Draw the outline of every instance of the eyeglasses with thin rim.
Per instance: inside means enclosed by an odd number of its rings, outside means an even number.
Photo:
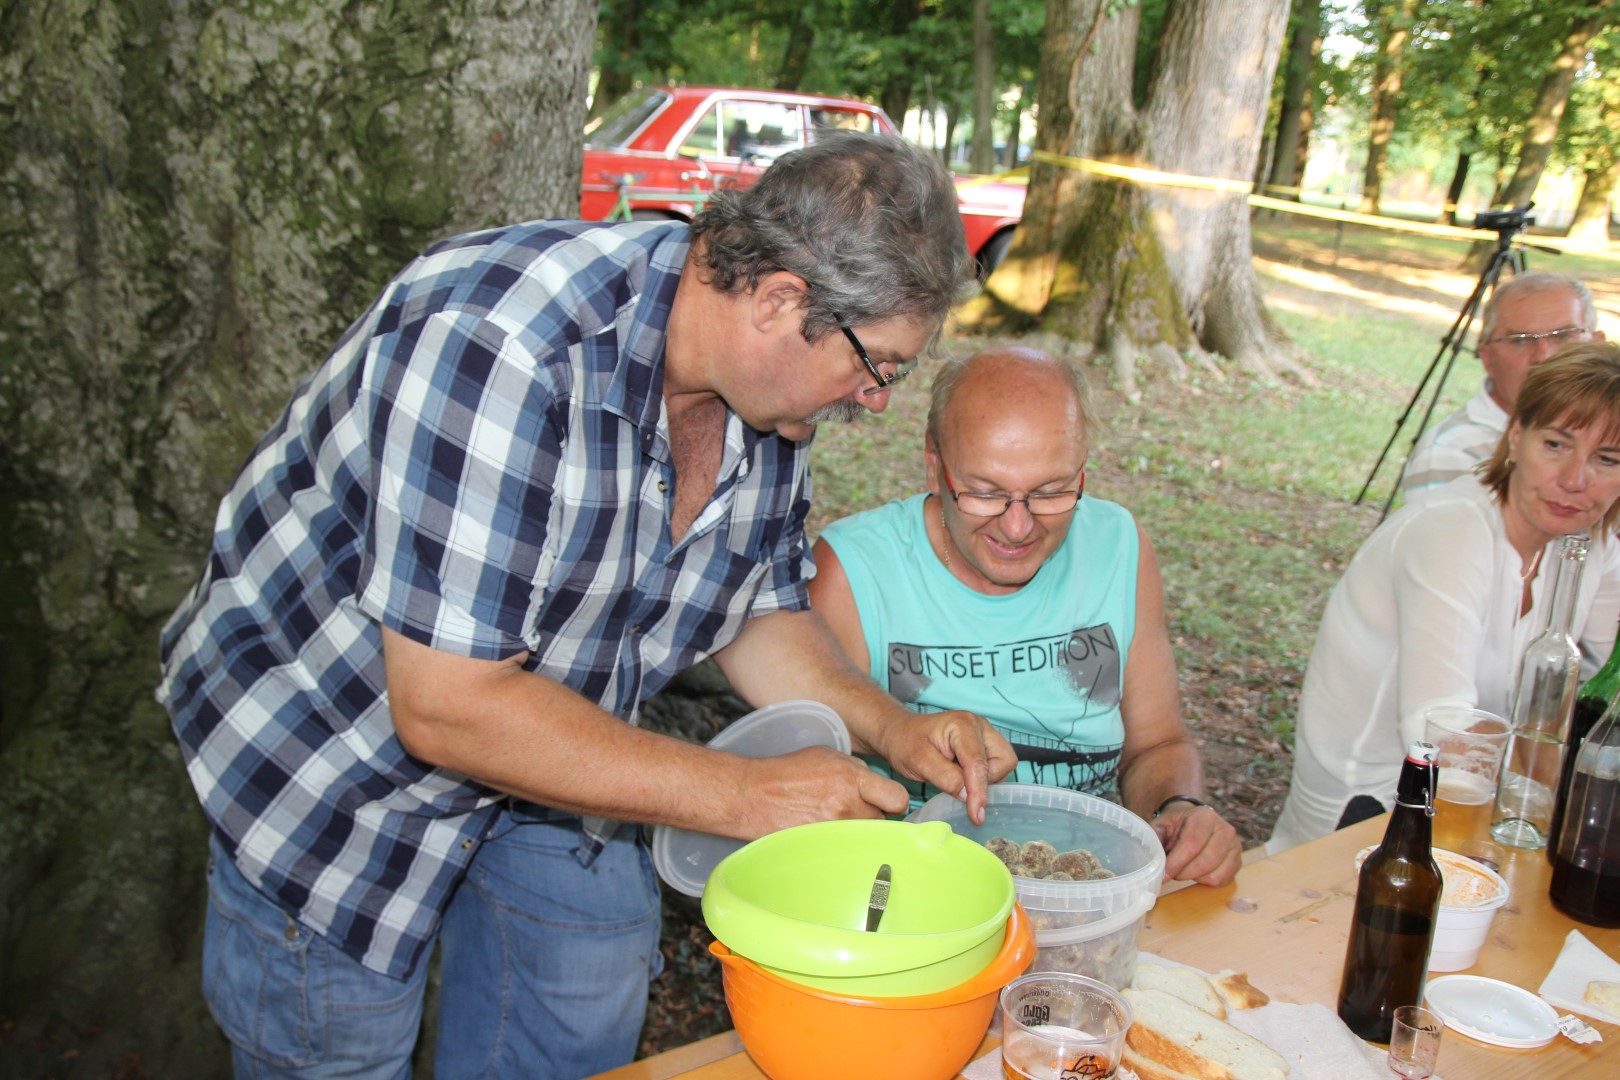
[[[1589,333],[1588,329],[1582,326],[1572,326],[1550,331],[1537,333],[1520,333],[1504,335],[1480,342],[1479,347],[1491,344],[1504,344],[1512,348],[1523,348],[1533,346],[1543,340],[1550,340],[1559,345],[1575,340]]]
[[[838,326],[874,379],[876,385],[862,391],[863,395],[872,395],[888,390],[907,377],[915,370],[915,363],[909,366],[898,367],[892,375],[886,377],[881,373],[852,329],[844,320],[842,316],[835,313],[834,317],[838,322]]]
[[[1029,513],[1036,516],[1056,516],[1073,511],[1082,497],[1085,486],[1085,469],[1080,470],[1079,488],[1054,492],[1035,492],[1020,498],[998,493],[986,493],[956,490],[947,468],[940,461],[945,489],[961,512],[975,517],[994,518],[1005,514],[1014,503],[1023,503]]]

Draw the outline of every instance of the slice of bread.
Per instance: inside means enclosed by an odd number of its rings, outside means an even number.
[[[1620,981],[1589,981],[1584,992],[1584,1000],[1612,1014],[1620,1015]]]
[[[1158,990],[1172,994],[1219,1019],[1225,1019],[1227,1014],[1226,1006],[1215,985],[1199,971],[1192,968],[1146,963],[1139,963],[1132,984],[1134,988]]]
[[[1212,977],[1212,982],[1228,1009],[1246,1009],[1260,1007],[1269,1003],[1269,996],[1248,982],[1247,975],[1226,968]]]
[[[1199,1080],[1283,1080],[1290,1070],[1285,1059],[1263,1043],[1173,995],[1159,990],[1128,988],[1122,992],[1130,1004],[1135,1017],[1126,1037],[1128,1046],[1139,1056]]]

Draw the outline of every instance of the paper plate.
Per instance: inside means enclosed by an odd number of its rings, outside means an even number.
[[[1462,1034],[1491,1044],[1519,1048],[1532,1048],[1545,1045],[1558,1035],[1557,1013],[1536,995],[1515,985],[1479,976],[1455,975],[1435,979],[1428,984],[1426,995],[1428,1006],[1442,1017],[1447,1025]]]
[[[848,730],[836,712],[819,702],[794,700],[767,706],[738,719],[708,742],[709,747],[753,758],[775,756],[812,746],[827,746],[847,754],[852,750]],[[688,896],[701,897],[709,874],[728,855],[742,846],[744,841],[662,826],[652,830],[651,855],[657,874],[672,887]]]

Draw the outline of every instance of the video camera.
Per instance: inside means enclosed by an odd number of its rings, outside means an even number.
[[[1473,228],[1483,230],[1493,230],[1502,233],[1512,233],[1522,231],[1529,225],[1535,224],[1535,219],[1527,214],[1533,206],[1531,202],[1521,208],[1487,211],[1476,214],[1473,223]]]

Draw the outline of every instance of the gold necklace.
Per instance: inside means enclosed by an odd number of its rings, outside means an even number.
[[[940,521],[942,538],[941,549],[944,567],[949,571],[951,565],[949,552],[950,540],[943,507],[943,502],[941,498],[939,519]]]

